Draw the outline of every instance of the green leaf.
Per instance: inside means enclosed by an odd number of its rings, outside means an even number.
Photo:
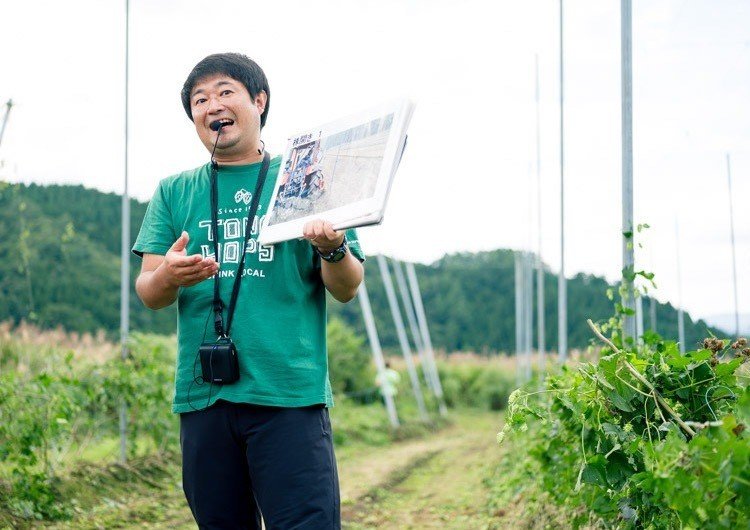
[[[606,379],[599,374],[598,373],[595,377],[596,381],[604,387],[609,390],[615,390],[615,387],[610,384]]]
[[[628,464],[626,456],[621,452],[618,451],[611,454],[608,459],[606,467],[606,478],[609,485],[617,489],[619,489],[633,473],[632,467]]]
[[[734,373],[738,367],[742,364],[742,358],[736,358],[726,363],[721,363],[714,368],[715,374],[719,377],[725,377]]]
[[[609,393],[609,397],[614,406],[621,410],[625,412],[633,412],[635,409],[630,405],[629,400],[622,396],[616,392]]]
[[[714,374],[710,366],[706,362],[702,362],[702,363],[698,365],[691,368],[689,365],[688,369],[693,369],[693,376],[696,380],[701,381],[705,380],[710,379],[714,376]]]
[[[590,458],[581,475],[581,480],[583,483],[592,484],[604,487],[608,486],[606,475],[606,461],[603,455],[595,455],[594,457]]]
[[[601,427],[606,434],[611,435],[618,439],[619,439],[622,433],[623,433],[622,429],[618,426],[608,422],[604,422]]]
[[[692,352],[688,354],[691,359],[696,363],[698,363],[709,360],[712,356],[712,351],[705,349],[704,350],[700,350]]]
[[[671,367],[678,370],[683,370],[690,364],[691,360],[689,357],[685,356],[680,353],[676,344],[672,343],[667,346],[664,354],[664,358],[667,364]]]

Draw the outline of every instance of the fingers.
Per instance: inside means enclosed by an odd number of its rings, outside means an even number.
[[[323,224],[323,233],[327,239],[334,242],[338,240],[340,236],[338,232],[334,230],[331,224],[327,222]]]
[[[303,232],[304,238],[309,240],[314,246],[322,248],[335,248],[339,246],[343,240],[344,232],[334,230],[331,223],[318,219],[319,220],[310,221],[305,224],[303,228]]]
[[[197,254],[197,261],[194,259],[196,256],[182,257],[176,261],[165,260],[166,269],[171,279],[172,284],[178,286],[189,286],[204,280],[213,276],[218,272],[219,266],[213,258],[202,258]]]
[[[211,258],[206,258],[197,264],[193,266],[189,267],[184,267],[180,272],[183,277],[187,277],[195,275],[204,274],[208,274],[208,277],[212,276],[214,273],[218,272],[219,267],[217,263]]]
[[[304,238],[310,240],[314,239],[315,235],[315,224],[319,221],[310,221],[304,224],[303,230],[303,234]]]
[[[174,286],[181,286],[185,287],[194,285],[218,273],[219,266],[213,257],[204,257],[200,254],[186,255],[186,248],[189,241],[189,234],[184,230],[180,236],[172,245],[165,255],[164,268],[167,275],[167,281]]]
[[[189,234],[185,231],[183,231],[180,236],[172,245],[165,255],[166,260],[173,266],[178,267],[186,267],[196,265],[203,260],[202,255],[196,254],[189,256],[186,255],[186,247],[189,241]]]
[[[200,271],[196,273],[184,276],[182,280],[182,286],[187,287],[194,285],[212,277],[218,272],[215,268],[210,267]]]
[[[213,263],[213,258],[203,258],[200,254],[196,254],[188,256],[183,256],[173,252],[165,257],[166,259],[172,267],[179,268],[186,268],[195,267],[210,259]]]
[[[185,251],[187,245],[189,241],[189,234],[185,231],[183,231],[180,236],[173,244],[168,251],[180,252]]]
[[[218,264],[214,264],[202,268],[194,272],[187,274],[180,275],[180,285],[186,287],[194,285],[212,277],[218,272]]]

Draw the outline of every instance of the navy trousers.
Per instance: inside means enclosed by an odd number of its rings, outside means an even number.
[[[182,449],[183,487],[189,505],[200,530],[261,530],[261,515],[268,530],[340,530],[340,503],[338,478],[328,411],[323,405],[300,408],[266,407],[220,401],[208,409],[181,414],[180,440]]]

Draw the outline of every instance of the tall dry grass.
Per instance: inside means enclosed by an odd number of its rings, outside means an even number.
[[[107,340],[105,332],[101,330],[95,334],[85,333],[67,332],[60,328],[49,330],[40,328],[34,325],[23,321],[19,324],[14,326],[11,322],[0,322],[0,366],[11,367],[22,373],[34,371],[54,361],[62,353],[72,355],[73,360],[101,364],[119,354],[120,350],[120,345]]]
[[[511,374],[515,374],[519,368],[520,359],[515,355],[498,354],[494,355],[484,355],[473,352],[453,352],[449,354],[441,351],[435,354],[437,362],[451,366],[481,366],[499,369],[504,372]],[[534,349],[531,355],[531,364],[535,370],[542,366],[542,360],[548,371],[559,364],[556,352],[548,352],[542,355]],[[581,362],[590,361],[598,357],[598,350],[591,351],[575,349],[570,351],[567,363],[569,365],[576,365]],[[406,370],[406,364],[402,355],[391,355],[387,359],[396,370]],[[414,360],[416,366],[420,366],[420,360],[415,353]]]

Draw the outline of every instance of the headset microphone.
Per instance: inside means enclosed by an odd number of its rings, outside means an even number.
[[[214,158],[214,156],[222,128],[225,124],[217,120],[209,124],[210,129],[218,132],[211,154],[211,161],[213,168],[217,168],[218,166]]]

